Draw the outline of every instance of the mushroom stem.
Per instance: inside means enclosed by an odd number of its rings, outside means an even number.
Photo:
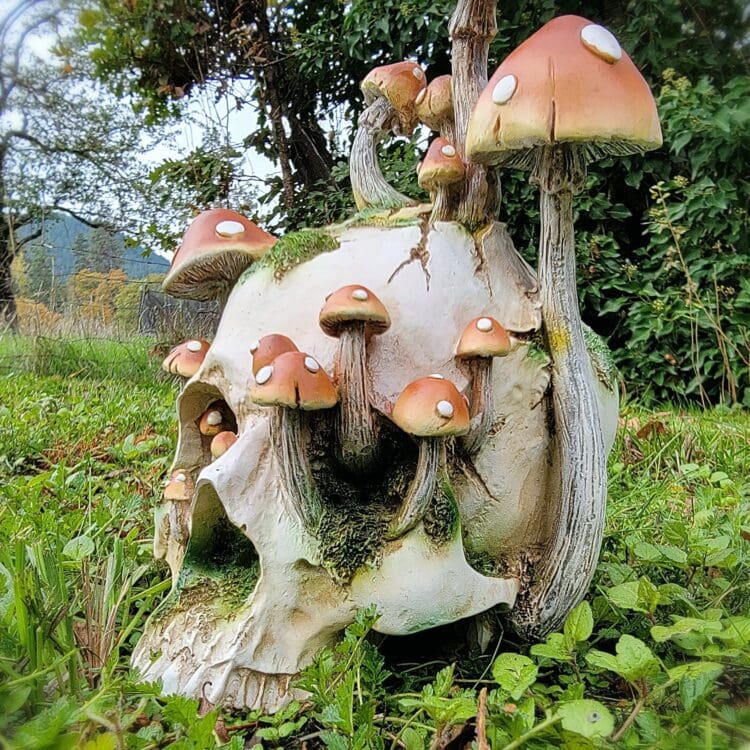
[[[453,185],[439,186],[434,192],[431,197],[433,204],[430,220],[431,224],[438,221],[450,221],[454,219],[455,205],[455,200],[451,200],[458,192],[457,186]]]
[[[394,127],[397,122],[397,112],[385,97],[379,97],[364,110],[359,119],[359,125],[354,140],[350,156],[350,175],[354,199],[358,209],[377,208],[390,209],[416,205],[416,201],[400,193],[387,183],[380,169],[377,157],[377,146]]]
[[[294,511],[306,529],[312,533],[316,530],[321,516],[322,508],[320,496],[312,475],[307,453],[308,438],[303,426],[303,415],[299,409],[292,409],[276,406],[271,423],[271,439],[278,462],[281,481]]]
[[[396,539],[402,536],[417,525],[423,518],[430,504],[435,492],[440,461],[442,438],[436,437],[420,437],[418,460],[414,478],[410,484],[408,491],[397,514],[392,521],[387,532],[387,539]]]
[[[339,343],[335,370],[340,399],[337,426],[339,459],[345,466],[354,471],[365,471],[371,468],[377,452],[377,425],[370,407],[369,386],[366,369],[366,340],[364,323],[352,323],[339,334]]]
[[[471,359],[469,363],[471,382],[470,405],[470,423],[469,432],[461,438],[462,446],[467,453],[474,454],[481,448],[488,434],[492,424],[493,410],[493,400],[491,374],[492,362],[490,358]]]
[[[457,213],[458,221],[473,228],[485,222],[489,195],[485,168],[465,160],[465,145],[469,119],[480,94],[487,83],[487,67],[489,46],[497,32],[496,17],[497,3],[493,0],[459,0],[451,20],[449,30],[452,41],[452,89],[455,119],[455,146],[466,163],[466,178]]]
[[[539,259],[539,276],[543,317],[552,365],[552,401],[554,410],[556,463],[559,468],[560,496],[549,544],[532,572],[532,583],[511,615],[517,629],[527,638],[538,638],[561,626],[568,612],[585,596],[594,573],[603,535],[606,499],[606,459],[591,365],[584,341],[577,296],[572,198],[585,182],[585,164],[582,151],[572,146],[558,145],[542,149],[532,179],[540,186],[541,228]]]

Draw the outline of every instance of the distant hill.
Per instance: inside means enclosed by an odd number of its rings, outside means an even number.
[[[44,223],[44,234],[32,244],[44,246],[54,259],[54,276],[66,278],[74,272],[74,257],[71,251],[72,246],[79,234],[87,236],[93,230],[69,215],[56,215]],[[122,268],[130,279],[142,278],[151,274],[165,274],[170,263],[164,258],[153,253],[144,258],[142,247],[125,248],[123,238],[118,234],[117,238],[123,247],[123,259]],[[32,226],[25,229],[29,232],[34,231],[36,227]]]

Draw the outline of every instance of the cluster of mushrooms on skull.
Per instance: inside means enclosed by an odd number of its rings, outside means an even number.
[[[350,154],[352,185],[359,214],[339,225],[275,238],[233,210],[211,208],[190,223],[163,285],[168,294],[199,299],[219,299],[224,311],[212,342],[194,339],[172,349],[162,367],[183,380],[178,404],[180,442],[156,518],[155,554],[172,568],[173,590],[151,617],[132,659],[144,679],[161,679],[165,690],[234,705],[276,710],[295,695],[294,677],[369,604],[377,609],[376,631],[400,636],[498,609],[519,634],[530,639],[557,627],[586,593],[600,549],[606,500],[606,460],[617,422],[618,394],[613,368],[580,318],[576,293],[572,198],[583,186],[586,163],[601,156],[639,152],[662,142],[657,113],[648,86],[609,30],[571,15],[550,21],[504,60],[491,80],[467,81],[466,64],[476,73],[494,33],[495,3],[484,3],[478,16],[461,0],[453,19],[454,73],[428,83],[422,67],[410,61],[375,68],[362,83],[366,105]],[[538,271],[521,259],[498,215],[502,166],[525,167],[540,190],[541,217]],[[418,171],[418,183],[432,194],[430,204],[420,204],[390,187],[378,166],[377,146],[389,134],[410,134],[420,122],[437,132]]]

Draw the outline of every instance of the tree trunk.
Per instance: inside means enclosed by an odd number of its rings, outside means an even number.
[[[559,468],[560,494],[557,506],[551,509],[554,526],[549,544],[530,572],[528,585],[510,616],[517,630],[526,638],[539,638],[562,625],[568,613],[586,594],[594,573],[602,541],[606,502],[606,459],[593,374],[583,335],[577,297],[572,198],[585,182],[585,163],[574,147],[554,146],[544,149],[532,179],[540,188],[541,228],[539,255],[539,277],[543,318],[552,364],[552,397],[555,425],[555,466]]]
[[[290,158],[296,169],[299,182],[306,188],[310,188],[320,183],[328,182],[331,177],[332,160],[325,135],[316,120],[306,115],[296,115],[287,111],[286,115],[290,124],[291,136],[289,143],[290,149]]]
[[[4,153],[0,152],[0,332],[10,331],[14,333],[18,331],[18,322],[15,295],[13,290],[11,274],[11,266],[14,256],[12,241],[13,239],[4,201],[5,191],[2,181],[2,171],[4,159]]]
[[[487,67],[489,46],[497,31],[496,18],[497,3],[493,0],[459,0],[450,23],[450,33],[452,41],[452,88],[455,118],[455,145],[462,159],[465,159],[465,144],[470,116],[481,92],[487,84]],[[490,196],[484,167],[466,162],[466,178],[458,209],[457,220],[471,228],[478,227],[486,221],[488,204],[494,203]]]

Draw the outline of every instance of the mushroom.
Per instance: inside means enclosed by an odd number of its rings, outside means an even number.
[[[484,316],[472,320],[463,331],[456,350],[456,358],[467,362],[470,372],[471,382],[470,413],[471,420],[469,431],[462,440],[463,446],[468,453],[472,454],[477,452],[486,438],[492,423],[493,413],[493,402],[491,372],[492,368],[492,358],[506,356],[512,349],[510,338],[504,327],[494,318]]]
[[[225,430],[215,435],[212,440],[210,446],[210,452],[213,459],[217,459],[227,452],[237,440],[237,435],[231,431]]]
[[[271,364],[273,360],[281,354],[291,351],[298,351],[298,349],[292,340],[286,336],[279,334],[270,334],[263,337],[251,345],[250,350],[252,357],[252,368],[253,376],[255,376],[259,370],[267,365]]]
[[[209,349],[210,345],[207,341],[200,339],[193,339],[182,343],[172,349],[165,358],[162,363],[162,369],[166,372],[178,375],[185,379],[188,379],[197,373],[201,366]]]
[[[360,285],[347,285],[328,296],[319,316],[319,323],[324,332],[339,339],[334,374],[339,389],[340,405],[337,422],[339,458],[344,465],[353,470],[362,471],[371,468],[377,452],[377,425],[370,405],[369,382],[366,370],[366,345],[370,336],[384,333],[390,326],[389,315],[379,298],[369,289]]]
[[[168,536],[178,544],[182,546],[186,545],[190,535],[190,504],[194,490],[194,484],[191,476],[187,471],[179,469],[173,472],[164,489],[163,500],[169,502],[168,511],[165,517],[168,525]]]
[[[464,180],[465,170],[463,163],[454,146],[441,137],[437,137],[431,144],[426,155],[419,168],[418,177],[419,185],[430,192],[433,197],[433,210],[431,216],[431,221],[446,221],[452,219],[452,208],[448,187]]]
[[[390,209],[416,205],[415,201],[400,193],[387,183],[380,170],[377,158],[377,145],[390,132],[400,135],[410,135],[417,123],[414,103],[418,93],[426,84],[426,77],[421,67],[413,62],[406,61],[374,68],[360,84],[367,106],[360,116],[350,156],[350,174],[354,199],[358,209],[375,208]]]
[[[226,429],[225,419],[223,411],[224,404],[221,402],[214,402],[203,412],[198,421],[199,432],[204,436],[213,437]]]
[[[302,412],[332,408],[337,402],[336,389],[325,371],[314,358],[304,352],[292,351],[279,355],[272,363],[261,368],[255,376],[255,385],[250,392],[250,398],[256,404],[275,407],[271,423],[271,440],[278,462],[280,479],[295,512],[306,529],[313,534],[317,528],[322,510],[322,502],[314,482],[307,452],[308,441]]]
[[[394,405],[391,417],[394,423],[403,431],[420,438],[418,459],[415,475],[399,510],[389,526],[387,537],[394,540],[414,527],[424,516],[435,493],[438,472],[445,438],[465,434],[469,428],[469,414],[466,402],[453,383],[438,375],[431,375],[412,382],[402,392]]]
[[[437,132],[450,143],[455,143],[455,133],[451,75],[444,75],[436,78],[418,93],[415,101],[416,109],[416,114],[420,121],[432,130]]]
[[[192,499],[193,489],[193,484],[189,473],[183,470],[175,470],[166,484],[163,494],[163,499],[171,501],[185,501]]]
[[[276,239],[239,213],[226,209],[211,209],[196,216],[189,225],[174,256],[169,270],[162,284],[164,291],[174,297],[201,300],[219,299],[222,303],[231,288],[244,270],[261,257],[276,243]]]
[[[584,185],[587,162],[603,156],[634,153],[658,147],[662,141],[657,111],[648,85],[610,31],[579,16],[563,16],[549,22],[507,57],[495,73],[477,102],[469,125],[466,146],[467,158],[482,164],[498,164],[531,169],[531,181],[540,187],[541,226],[538,267],[542,316],[552,361],[552,388],[561,493],[559,516],[550,545],[533,574],[536,584],[523,594],[525,600],[514,613],[516,626],[526,637],[537,637],[561,625],[568,611],[584,596],[593,575],[603,531],[606,496],[606,461],[592,371],[584,341],[576,289],[572,198]]]

